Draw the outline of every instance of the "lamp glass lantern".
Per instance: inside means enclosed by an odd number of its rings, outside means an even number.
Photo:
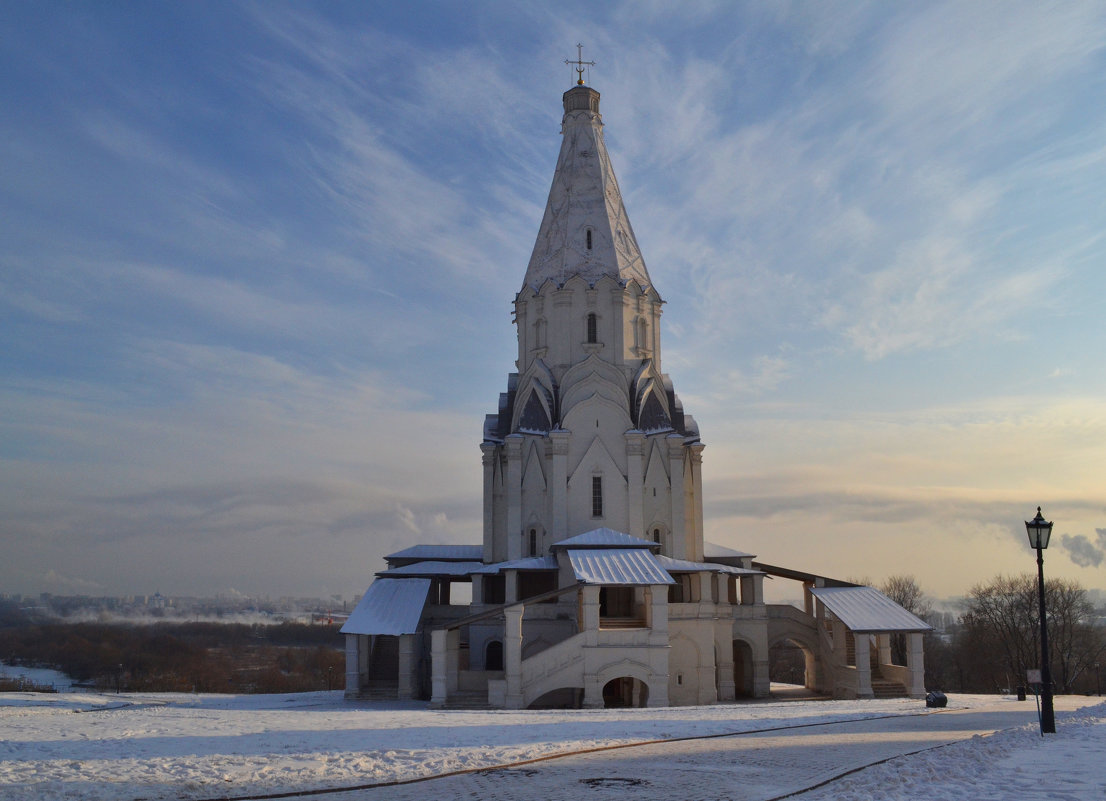
[[[1046,521],[1041,513],[1041,507],[1038,507],[1036,517],[1031,521],[1025,521],[1029,542],[1032,548],[1037,549],[1047,549],[1053,525],[1052,521]]]

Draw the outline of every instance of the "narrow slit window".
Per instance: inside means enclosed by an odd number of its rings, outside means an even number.
[[[592,231],[590,228],[586,230],[586,247],[588,251],[592,250],[593,244]]]
[[[529,554],[533,556],[537,555],[537,534],[536,529],[531,528],[529,532]]]
[[[589,313],[587,317],[587,343],[592,344],[597,343],[597,316],[593,313]]]
[[[592,517],[603,517],[603,501],[602,480],[602,476],[592,476]]]

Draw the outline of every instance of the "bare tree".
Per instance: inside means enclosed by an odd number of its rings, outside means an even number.
[[[999,576],[987,583],[974,586],[970,591],[962,621],[962,653],[976,679],[991,684],[990,690],[1024,683],[1027,669],[1040,667],[1040,625],[1036,576],[1029,574],[1009,577]],[[1046,597],[1049,631],[1051,673],[1058,692],[1066,692],[1081,674],[1091,669],[1104,652],[1103,631],[1094,625],[1094,606],[1087,600],[1086,592],[1077,582],[1051,578],[1046,583]]]

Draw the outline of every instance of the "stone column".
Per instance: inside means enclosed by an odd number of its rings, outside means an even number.
[[[553,464],[551,484],[552,521],[551,542],[558,542],[568,537],[567,530],[567,458],[571,433],[564,430],[559,429],[549,433],[553,456]]]
[[[693,580],[697,583],[700,606],[700,616],[706,614],[713,617],[713,587],[712,574],[708,572],[693,573]]]
[[[695,443],[687,447],[690,456],[691,482],[692,495],[688,512],[686,543],[688,556],[684,558],[696,561],[703,561],[703,500],[701,471],[702,459],[702,453],[705,447],[702,443]]]
[[[505,620],[504,637],[504,663],[506,687],[505,707],[509,709],[521,709],[523,705],[524,689],[522,685],[521,653],[523,637],[522,630],[522,621],[525,609],[523,604],[507,607],[504,611]]]
[[[521,459],[524,436],[513,434],[506,438],[505,443],[507,466],[505,479],[507,502],[506,529],[505,534],[507,545],[506,559],[510,561],[522,558],[522,468]]]
[[[633,430],[625,432],[627,452],[628,510],[628,532],[634,536],[651,539],[644,530],[644,516],[643,499],[644,479],[642,457],[643,448],[645,437],[641,431]]]
[[[923,698],[926,694],[924,678],[924,660],[923,633],[913,632],[907,635],[907,664],[910,674],[910,682],[909,693],[912,698]]]
[[[890,634],[884,633],[876,634],[876,642],[878,653],[878,660],[880,665],[888,665],[892,664],[892,657],[891,638]]]
[[[585,635],[585,646],[594,646],[598,644],[598,634],[600,622],[600,604],[599,599],[600,587],[596,585],[584,585],[581,590],[582,618],[582,631]]]
[[[585,673],[584,680],[584,695],[582,707],[586,709],[600,709],[604,708],[604,703],[602,695],[602,688],[597,675]]]
[[[447,686],[447,631],[442,628],[431,631],[432,689],[431,706],[442,707],[446,702],[448,697]]]
[[[360,683],[359,656],[360,648],[358,640],[363,637],[367,639],[366,635],[345,634],[345,698],[351,698],[357,696],[360,691]]]
[[[764,606],[764,594],[763,590],[765,575],[755,575],[750,577],[751,583],[752,597],[750,603],[754,605]]]
[[[447,695],[452,695],[457,692],[459,683],[460,629],[450,629],[447,633],[446,683]]]
[[[729,620],[718,620],[714,628],[714,648],[717,662],[716,666],[717,676],[718,698],[719,702],[730,702],[736,700],[736,693],[734,679],[733,646],[733,623]]]
[[[650,641],[659,644],[668,645],[669,616],[668,605],[668,585],[651,585],[646,588],[645,600],[648,604],[649,624],[651,631]]]
[[[689,559],[687,551],[687,535],[685,517],[686,498],[684,476],[684,449],[682,436],[674,434],[666,437],[669,463],[671,519],[672,523],[672,557],[678,559]]]
[[[857,682],[857,698],[870,698],[874,696],[871,683],[870,652],[870,634],[854,633],[855,655]]]
[[[416,634],[403,634],[398,637],[398,675],[397,698],[402,699],[411,699],[415,697],[416,639]]]
[[[753,696],[757,698],[767,698],[770,693],[769,656],[769,650],[767,628],[763,627],[757,633],[751,633],[752,646]]]
[[[483,473],[483,562],[488,563],[499,561],[494,552],[494,488],[495,464],[498,457],[498,447],[493,443],[484,441],[481,445]]]

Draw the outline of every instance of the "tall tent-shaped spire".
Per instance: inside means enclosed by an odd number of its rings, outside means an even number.
[[[626,211],[604,141],[598,91],[579,84],[563,94],[562,144],[545,211],[523,284],[536,291],[549,280],[561,285],[575,274],[594,284],[601,277],[610,276],[624,283],[632,279],[644,288],[652,285]]]

